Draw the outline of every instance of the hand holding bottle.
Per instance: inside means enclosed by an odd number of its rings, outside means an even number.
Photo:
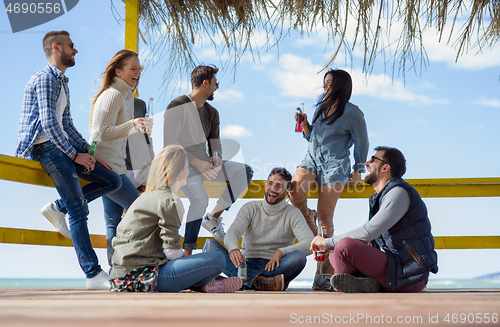
[[[96,153],[95,154],[96,145],[96,141],[93,141],[92,145],[91,146],[88,151],[88,156],[91,156],[88,158],[91,162],[92,163],[88,165],[84,164],[83,163],[84,167],[82,171],[85,174],[90,174],[91,170],[93,170],[95,166],[95,163],[96,161],[94,157]],[[76,160],[77,158],[75,158],[75,162]],[[78,153],[77,156],[78,157]]]
[[[142,129],[143,134],[144,133],[148,133],[148,134],[152,132],[153,122],[153,99],[154,98],[150,97],[147,109],[145,116],[146,121],[145,125]]]
[[[325,259],[325,249],[318,246],[317,245],[317,249],[314,252],[314,259],[317,261],[324,261]],[[317,237],[322,238],[324,243],[323,233],[323,229],[318,222],[317,231]]]
[[[303,111],[304,103],[301,103],[301,107],[298,107],[297,110],[298,112],[295,113],[295,119],[296,123],[295,128],[295,132],[302,132],[303,130],[302,124],[304,120],[304,115]]]
[[[134,127],[138,130],[145,134],[151,132],[153,124],[153,119],[151,118],[135,118],[133,121]]]
[[[244,248],[243,248],[241,252],[240,252],[244,259],[240,264],[238,267],[238,271],[237,274],[240,279],[242,279],[243,284],[245,284],[247,281],[247,262],[246,264],[247,259],[245,258],[246,252]]]
[[[309,123],[307,119],[307,115],[304,111],[304,105],[302,102],[300,107],[297,108],[297,112],[295,114],[295,122],[296,120],[295,132],[303,132],[307,135],[310,131],[310,127]]]

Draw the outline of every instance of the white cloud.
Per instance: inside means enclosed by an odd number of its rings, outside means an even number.
[[[222,91],[218,91],[216,92],[214,97],[218,100],[240,100],[245,98],[244,94],[238,91],[231,89],[227,89],[229,90]]]
[[[321,89],[322,83],[322,75],[317,74],[321,69],[321,65],[313,65],[310,59],[291,54],[284,54],[280,59],[278,68],[270,69],[269,72],[273,81],[281,90],[280,95],[295,98],[308,98],[315,97]]]
[[[480,98],[475,100],[471,100],[471,103],[482,106],[491,107],[500,108],[500,99],[496,99],[484,97],[480,97]]]
[[[382,100],[392,100],[411,103],[417,105],[421,105],[440,104],[444,105],[449,104],[449,101],[441,99],[435,99],[428,96],[419,94],[417,90],[412,91],[409,85],[405,86],[403,82],[392,78],[385,74],[373,74],[368,76],[368,81],[366,81],[366,76],[361,70],[357,69],[350,72],[353,82],[353,95],[359,96],[362,95],[368,96]],[[431,85],[428,83],[424,83],[422,87],[424,89],[428,89]]]
[[[406,102],[416,105],[424,105],[435,104],[448,105],[449,101],[441,99],[436,99],[422,94],[424,90],[435,87],[432,84],[424,82],[417,86],[406,85],[400,80],[395,79],[385,74],[372,74],[367,77],[360,69],[346,69],[351,75],[353,82],[353,96],[368,96],[376,99]],[[275,84],[281,91],[280,95],[292,98],[308,99],[313,98],[322,92],[322,84],[323,72],[319,73],[322,67],[322,65],[313,65],[310,59],[287,53],[282,56],[277,68],[267,70]]]
[[[251,131],[248,130],[244,127],[240,125],[228,125],[224,127],[223,127],[221,131],[221,135],[227,137],[251,137],[252,135]]]

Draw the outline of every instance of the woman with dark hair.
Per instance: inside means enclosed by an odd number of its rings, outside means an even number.
[[[146,133],[148,122],[146,118],[134,118],[133,90],[137,85],[141,72],[139,59],[136,52],[129,50],[120,50],[111,58],[104,71],[99,89],[91,104],[91,142],[96,141],[96,153],[108,163],[116,173],[120,175],[122,183],[121,188],[115,192],[102,197],[105,217],[108,260],[111,266],[112,249],[111,240],[116,234],[116,228],[122,217],[123,209],[127,209],[140,194],[126,175],[126,152],[127,136],[138,131]]]
[[[293,177],[290,193],[290,199],[293,205],[301,211],[313,233],[317,235],[316,216],[318,220],[318,225],[322,227],[324,237],[332,237],[334,228],[333,223],[333,217],[336,204],[347,182],[350,181],[351,187],[357,187],[361,180],[361,175],[365,170],[364,165],[366,161],[369,145],[366,124],[362,111],[349,101],[352,91],[352,78],[346,71],[337,69],[329,69],[324,76],[323,92],[316,105],[316,109],[311,125],[307,119],[307,114],[301,113],[304,119],[301,125],[303,129],[303,137],[309,141],[308,151],[304,159],[298,167]],[[318,197],[317,212],[308,208],[306,193],[316,182],[318,186]],[[318,262],[318,273],[332,273],[332,269],[327,260]],[[350,149],[354,143],[354,164],[351,173],[350,158]],[[299,118],[296,113],[295,121]]]

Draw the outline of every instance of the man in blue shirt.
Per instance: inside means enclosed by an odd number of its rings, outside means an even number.
[[[74,66],[77,51],[67,31],[54,31],[46,34],[43,40],[43,47],[49,64],[32,76],[25,89],[16,150],[16,156],[39,161],[45,171],[51,178],[61,198],[43,207],[41,211],[64,237],[71,238],[81,267],[87,276],[87,289],[110,289],[108,275],[101,269],[96,254],[91,245],[87,223],[87,217],[89,212],[87,203],[103,195],[116,191],[121,185],[121,179],[98,155],[94,157],[86,153],[91,147],[73,125],[70,110],[68,79],[64,74],[67,68]],[[81,187],[79,177],[91,183]],[[70,231],[66,225],[65,217],[68,213]],[[83,169],[91,169],[89,174],[82,173]]]

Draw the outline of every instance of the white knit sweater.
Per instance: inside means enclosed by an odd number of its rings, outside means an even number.
[[[228,251],[239,248],[238,243],[241,236],[243,236],[243,247],[246,249],[246,258],[262,258],[267,260],[271,259],[275,252],[279,249],[286,255],[293,251],[298,250],[303,252],[307,255],[311,254],[310,248],[310,244],[314,236],[300,211],[291,205],[283,201],[275,205],[269,205],[266,200],[247,202],[239,211],[235,220],[230,227],[225,237],[224,242],[225,246]],[[300,242],[293,244],[296,238]]]
[[[109,164],[116,173],[121,174],[126,174],[125,160],[126,156],[126,146],[127,136],[136,132],[133,122],[134,116],[132,87],[120,78],[115,76],[111,85],[98,98],[95,103],[92,120],[90,143],[97,140],[96,152],[105,162]]]

